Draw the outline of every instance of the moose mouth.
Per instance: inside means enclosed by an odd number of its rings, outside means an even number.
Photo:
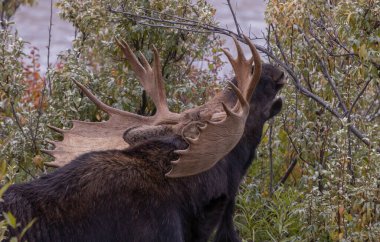
[[[274,103],[281,102],[282,103],[283,102],[283,98],[280,96],[281,97],[276,97],[274,101],[272,102]]]
[[[283,98],[281,97],[277,97],[277,99],[276,97],[272,103],[272,107],[273,105],[277,105],[280,106],[281,109],[283,102]]]

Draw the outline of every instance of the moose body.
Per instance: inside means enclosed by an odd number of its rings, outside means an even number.
[[[165,176],[171,168],[171,162],[180,156],[174,151],[187,149],[188,144],[181,136],[168,130],[156,136],[136,142],[127,149],[90,152],[80,156],[68,164],[47,175],[28,183],[12,185],[5,193],[1,205],[3,211],[10,211],[21,225],[16,229],[9,228],[9,236],[18,235],[24,226],[33,219],[37,219],[22,239],[32,241],[207,241],[216,228],[215,241],[240,241],[234,229],[232,220],[235,200],[239,185],[252,161],[257,147],[260,141],[264,123],[280,111],[282,104],[281,99],[274,99],[277,93],[283,85],[283,73],[269,64],[264,64],[260,80],[250,102],[250,108],[243,135],[237,145],[226,156],[210,169],[195,175],[175,178]],[[226,90],[225,101],[231,106],[237,99],[232,90]],[[134,129],[127,130],[124,138],[128,140],[128,134]]]

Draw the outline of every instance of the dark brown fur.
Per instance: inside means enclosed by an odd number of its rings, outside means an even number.
[[[239,241],[234,229],[232,219],[236,193],[239,185],[253,159],[256,148],[260,141],[264,122],[281,110],[281,101],[273,102],[276,94],[282,86],[282,72],[270,65],[264,65],[262,77],[251,101],[251,108],[244,135],[238,145],[223,159],[210,170],[194,176],[182,178],[166,178],[165,174],[170,168],[170,162],[178,157],[173,151],[186,148],[187,144],[180,138],[170,133],[142,141],[123,151],[112,150],[85,154],[54,172],[29,183],[12,185],[4,195],[3,211],[11,211],[21,224],[20,229],[10,231],[10,235],[17,235],[25,224],[33,218],[38,218],[24,238],[29,241],[177,241],[207,241],[216,227],[215,241]],[[235,98],[231,95],[231,100]]]

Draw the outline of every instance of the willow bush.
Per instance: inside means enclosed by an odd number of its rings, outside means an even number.
[[[38,140],[42,139],[42,132],[34,132],[37,130],[41,131],[39,123],[44,120],[39,109],[30,100],[35,98],[41,93],[31,92],[30,85],[41,84],[40,78],[30,72],[27,65],[20,60],[29,60],[36,57],[23,53],[24,41],[10,29],[10,23],[4,22],[0,31],[0,129],[0,157],[2,178],[8,181],[24,181],[29,178],[34,176],[37,170],[33,163],[33,159],[39,151]]]
[[[266,12],[266,20],[268,24],[268,40],[270,48],[275,56],[293,71],[300,82],[308,91],[320,98],[321,103],[299,91],[293,80],[289,75],[289,83],[282,92],[285,99],[284,108],[280,116],[276,118],[273,124],[272,137],[269,137],[269,127],[263,140],[262,147],[239,200],[239,212],[245,212],[241,207],[250,198],[249,206],[259,209],[251,226],[238,215],[236,219],[246,238],[258,241],[377,241],[380,237],[380,156],[377,150],[380,146],[380,101],[379,97],[380,91],[379,67],[380,61],[379,41],[380,31],[379,24],[380,4],[378,0],[348,0],[326,1],[317,0],[307,1],[296,0],[290,1],[270,0]],[[298,162],[282,189],[275,192],[277,183],[294,160]],[[349,131],[349,125],[353,125],[364,135],[364,140],[373,143],[370,148],[353,133]],[[337,112],[339,116],[332,114],[324,105]],[[272,159],[273,169],[269,168]],[[251,186],[256,188],[246,191]]]

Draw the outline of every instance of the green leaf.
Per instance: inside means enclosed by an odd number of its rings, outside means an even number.
[[[284,143],[287,141],[287,133],[282,129],[281,129],[278,134],[278,137],[281,142]]]
[[[11,184],[9,183],[5,184],[2,188],[1,186],[0,193],[0,198],[1,198],[7,189],[8,189]]]
[[[15,218],[11,212],[6,212],[8,213],[3,213],[3,215],[9,226],[10,226],[15,229],[17,226],[16,218]]]
[[[21,239],[25,234],[33,225],[37,220],[35,217],[34,219],[29,222],[23,229],[19,237]]]

